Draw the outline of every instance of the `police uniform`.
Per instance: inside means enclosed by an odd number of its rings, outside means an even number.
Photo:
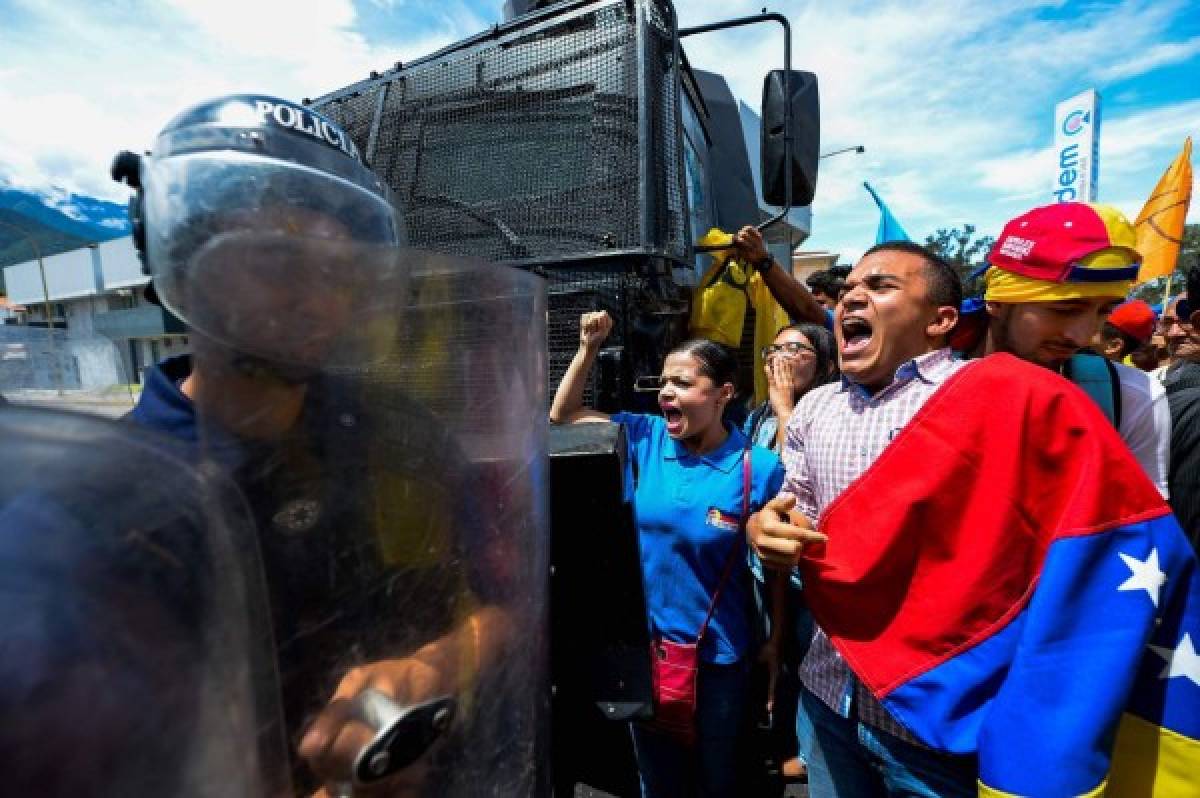
[[[364,408],[363,388],[350,380],[318,380],[308,387],[303,414],[292,430],[270,442],[238,440],[213,429],[205,452],[221,461],[245,496],[254,519],[270,598],[287,730],[294,739],[330,699],[339,678],[351,668],[384,657],[404,656],[454,627],[478,602],[505,601],[510,591],[494,573],[484,573],[462,554],[473,546],[463,535],[486,536],[487,524],[477,509],[460,448],[442,424],[421,405],[394,394],[389,406]],[[179,388],[191,369],[189,356],[173,358],[148,371],[143,395],[130,415],[132,422],[193,443],[200,437],[195,407]]]

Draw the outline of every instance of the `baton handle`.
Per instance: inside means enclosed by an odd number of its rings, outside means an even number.
[[[339,784],[339,789],[346,798],[353,795],[353,787],[371,785],[413,764],[450,728],[456,714],[457,702],[452,696],[441,696],[418,704],[407,706],[399,704],[386,694],[374,688],[366,688],[352,699],[354,717],[374,732],[375,736],[357,755],[352,770],[352,784]]]

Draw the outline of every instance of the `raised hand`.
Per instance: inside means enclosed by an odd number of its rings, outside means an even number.
[[[734,245],[741,260],[748,264],[756,264],[766,259],[769,254],[762,235],[760,231],[752,225],[748,225],[741,228],[734,237]]]
[[[613,325],[613,318],[605,311],[582,313],[580,320],[580,349],[593,350],[598,349],[611,332]]]
[[[785,419],[790,415],[795,405],[796,387],[793,368],[782,355],[775,355],[764,362],[764,368],[767,378],[769,391],[768,396],[772,409],[777,417]]]

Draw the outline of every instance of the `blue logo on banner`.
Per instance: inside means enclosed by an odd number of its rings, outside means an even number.
[[[1078,109],[1069,113],[1065,118],[1062,126],[1062,130],[1064,134],[1073,136],[1077,134],[1083,129],[1085,125],[1090,123],[1090,113]]]

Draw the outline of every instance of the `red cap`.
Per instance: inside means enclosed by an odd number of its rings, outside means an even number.
[[[1112,326],[1143,343],[1149,342],[1155,329],[1156,319],[1153,309],[1145,302],[1139,299],[1135,299],[1124,303],[1116,308],[1109,316],[1107,320]]]
[[[1096,206],[1078,202],[1063,202],[1035,208],[1008,222],[996,242],[988,258],[991,265],[1012,273],[1035,279],[1058,283],[1064,282],[1085,257],[1104,249],[1115,248],[1127,249],[1135,263],[1141,261],[1132,247],[1136,239],[1132,227],[1120,214],[1105,206]],[[1114,274],[1111,279],[1121,279]]]

